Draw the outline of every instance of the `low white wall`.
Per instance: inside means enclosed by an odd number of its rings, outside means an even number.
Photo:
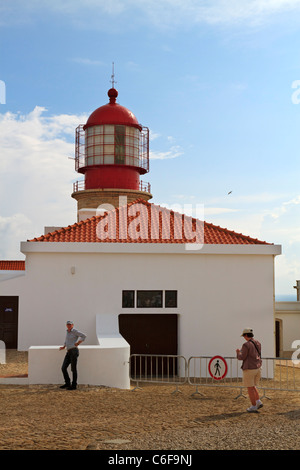
[[[130,389],[129,368],[129,354],[127,348],[119,348],[115,349],[102,347],[96,346],[79,346],[78,373],[78,384],[95,385],[100,385],[124,389]],[[61,368],[66,352],[65,350],[59,350],[59,346],[33,346],[29,348],[28,363],[28,378],[29,384],[64,384]],[[71,366],[69,373],[72,381]]]
[[[78,384],[93,385],[99,385],[124,389],[130,389],[129,363],[130,353],[130,346],[119,333],[118,322],[118,316],[110,314],[102,314],[96,316],[96,334],[99,345],[82,345],[79,347],[78,372]],[[58,346],[32,346],[29,348],[28,363],[28,384],[59,384],[64,382],[61,367],[67,350],[60,350]],[[69,366],[69,374],[72,381],[72,375],[71,366]]]

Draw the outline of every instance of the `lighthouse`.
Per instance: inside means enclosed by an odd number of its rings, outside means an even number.
[[[84,179],[74,182],[72,197],[77,200],[77,214],[78,222],[97,214],[99,208],[120,207],[120,202],[129,203],[139,199],[148,200],[152,198],[150,184],[142,181],[141,176],[149,172],[149,129],[141,125],[133,113],[125,107],[117,103],[118,91],[114,88],[114,84],[108,91],[109,102],[95,110],[89,117],[84,125],[79,125],[76,129],[75,158],[75,168],[78,173],[84,175]]]

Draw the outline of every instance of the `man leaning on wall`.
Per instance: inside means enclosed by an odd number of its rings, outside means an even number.
[[[77,381],[78,377],[77,368],[77,364],[79,355],[79,351],[78,346],[86,339],[86,335],[74,328],[74,322],[69,320],[66,324],[67,328],[66,336],[65,340],[64,345],[59,348],[59,350],[67,349],[67,350],[62,366],[62,371],[65,382],[60,388],[70,390],[75,390],[77,387]],[[72,384],[71,382],[68,370],[69,365],[71,365],[72,377]]]

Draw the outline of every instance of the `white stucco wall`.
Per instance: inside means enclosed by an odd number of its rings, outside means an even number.
[[[284,356],[288,356],[288,352],[292,353],[296,349],[292,347],[294,341],[300,341],[300,302],[276,302],[275,307],[275,317],[277,320],[281,320],[281,349]]]
[[[19,295],[19,350],[25,350],[32,346],[62,344],[65,336],[65,322],[69,319],[73,320],[76,327],[87,334],[86,345],[98,345],[96,331],[96,315],[103,314],[118,315],[122,313],[177,313],[179,318],[178,325],[178,354],[188,357],[196,355],[213,355],[234,356],[236,348],[242,345],[241,331],[250,325],[254,330],[255,335],[263,344],[263,356],[274,356],[274,255],[281,253],[279,247],[261,245],[249,246],[207,245],[200,251],[186,251],[183,246],[131,244],[120,244],[23,243],[22,250],[26,255],[26,273],[24,277],[0,282],[0,295]],[[178,291],[178,309],[122,309],[122,290],[154,289]]]

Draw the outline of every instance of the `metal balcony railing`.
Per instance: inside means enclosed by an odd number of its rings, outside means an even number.
[[[85,182],[84,180],[80,180],[73,183],[73,193],[77,193],[76,192],[85,190]],[[151,192],[151,187],[150,183],[141,181],[139,183],[139,191],[149,193]]]

